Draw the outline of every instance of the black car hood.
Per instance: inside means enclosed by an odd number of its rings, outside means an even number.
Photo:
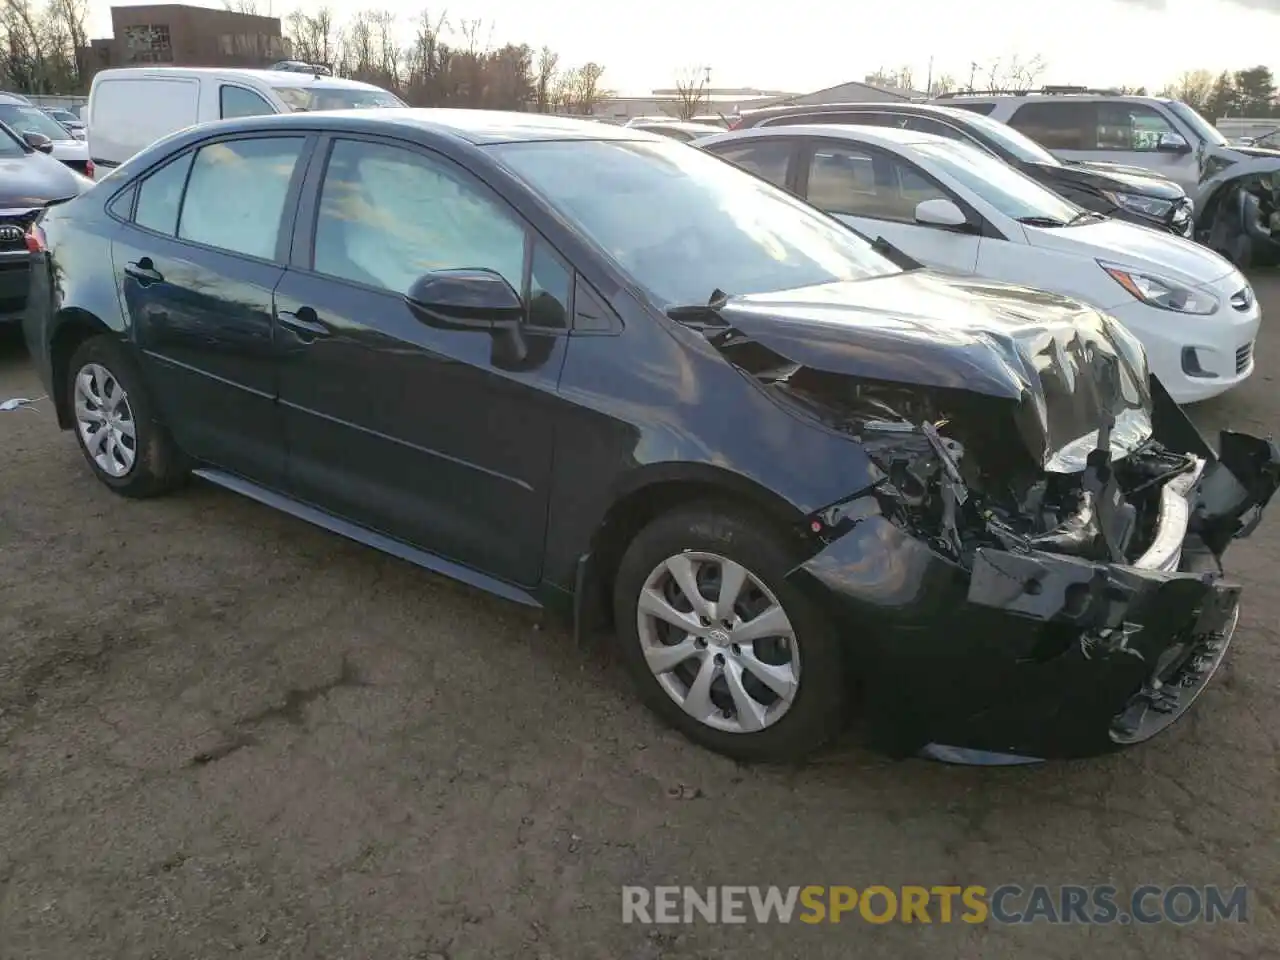
[[[1136,340],[1113,320],[1080,303],[1058,295],[1002,283],[948,277],[926,271],[914,271],[865,281],[836,283],[766,294],[729,297],[701,311],[715,316],[716,323],[698,324],[693,311],[679,310],[677,319],[700,328],[732,362],[741,345],[761,347],[784,361],[817,371],[860,379],[983,395],[1014,402],[1037,425],[1029,441],[1032,456],[1053,473],[1080,469],[1104,421],[1114,422],[1111,449],[1116,458],[1125,455],[1149,437],[1151,401],[1144,353]]]
[[[68,199],[77,196],[89,185],[87,180],[56,159],[41,153],[30,153],[20,157],[0,158],[0,209],[27,209],[43,206],[51,201]]]
[[[1038,178],[1049,182],[1082,186],[1100,190],[1117,191],[1176,201],[1185,195],[1183,188],[1171,180],[1155,175],[1116,166],[1080,162],[1059,165],[1037,164]]]

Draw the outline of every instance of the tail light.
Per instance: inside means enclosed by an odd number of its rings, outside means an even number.
[[[741,128],[746,118],[739,116],[730,122],[727,129],[730,131],[736,130]]]
[[[37,223],[33,223],[27,230],[25,238],[27,248],[29,252],[34,254],[45,252],[47,249],[46,237],[44,231]]]
[[[90,179],[94,179],[95,175],[95,166],[92,160],[88,159],[85,163],[85,175]]]

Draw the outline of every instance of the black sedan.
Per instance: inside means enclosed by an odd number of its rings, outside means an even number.
[[[48,155],[52,143],[40,134],[29,133],[23,138],[0,122],[0,326],[20,321],[27,307],[32,253],[29,247],[29,229],[46,207],[74,198],[91,186],[92,182]]]
[[[611,619],[621,654],[647,703],[696,741],[742,759],[792,760],[840,730],[851,693],[861,683],[874,744],[892,753],[991,763],[1098,753],[1150,738],[1184,712],[1221,663],[1236,622],[1238,591],[1214,565],[1234,537],[1245,534],[1280,482],[1280,452],[1267,442],[1228,432],[1212,450],[1147,372],[1141,346],[1111,319],[1058,295],[901,269],[848,228],[729,164],[659,136],[590,122],[494,112],[388,110],[248,118],[192,128],[137,156],[79,199],[50,210],[32,234],[47,271],[44,309],[25,326],[31,349],[58,413],[101,482],[126,497],[156,496],[194,475],[517,603],[564,610],[581,633]]]
[[[933,104],[893,103],[794,105],[765,108],[745,113],[730,128],[735,130],[764,126],[832,123],[869,126],[894,126],[966,142],[996,156],[1062,196],[1088,210],[1191,238],[1193,234],[1193,205],[1180,185],[1149,170],[1106,163],[1064,162],[1027,136],[1003,123],[969,110]]]

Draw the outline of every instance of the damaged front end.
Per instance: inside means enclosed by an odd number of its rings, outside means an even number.
[[[1223,161],[1218,162],[1215,173],[1202,182],[1196,198],[1196,239],[1226,257],[1241,269],[1280,265],[1280,157],[1272,155],[1244,159],[1228,165]]]
[[[969,390],[932,375],[915,384],[847,375],[848,365],[811,350],[805,364],[787,358],[782,340],[729,302],[715,310],[719,323],[701,329],[729,360],[783,404],[860,444],[884,475],[880,482],[808,517],[815,552],[788,579],[834,610],[854,649],[872,742],[886,752],[973,763],[1008,763],[1097,754],[1149,739],[1184,714],[1222,661],[1237,619],[1239,588],[1223,574],[1221,559],[1229,543],[1252,532],[1280,482],[1280,450],[1271,441],[1225,431],[1213,450],[1108,320],[1091,313],[1072,324],[1036,324],[1000,343],[1001,331],[986,331],[1018,391]]]

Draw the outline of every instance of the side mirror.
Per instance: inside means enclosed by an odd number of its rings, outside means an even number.
[[[405,296],[406,303],[418,318],[429,325],[447,329],[490,330],[519,323],[524,313],[524,305],[516,292],[501,274],[489,269],[456,269],[429,272],[416,280]]]
[[[1191,152],[1191,146],[1183,136],[1175,133],[1162,133],[1157,142],[1157,152],[1183,154]]]
[[[48,137],[40,133],[28,130],[22,133],[23,140],[32,148],[46,154],[52,153],[53,148],[53,141]]]
[[[942,198],[934,198],[920,202],[915,209],[915,220],[918,224],[941,227],[952,229],[961,229],[968,226],[968,219],[964,212],[950,199]]]

